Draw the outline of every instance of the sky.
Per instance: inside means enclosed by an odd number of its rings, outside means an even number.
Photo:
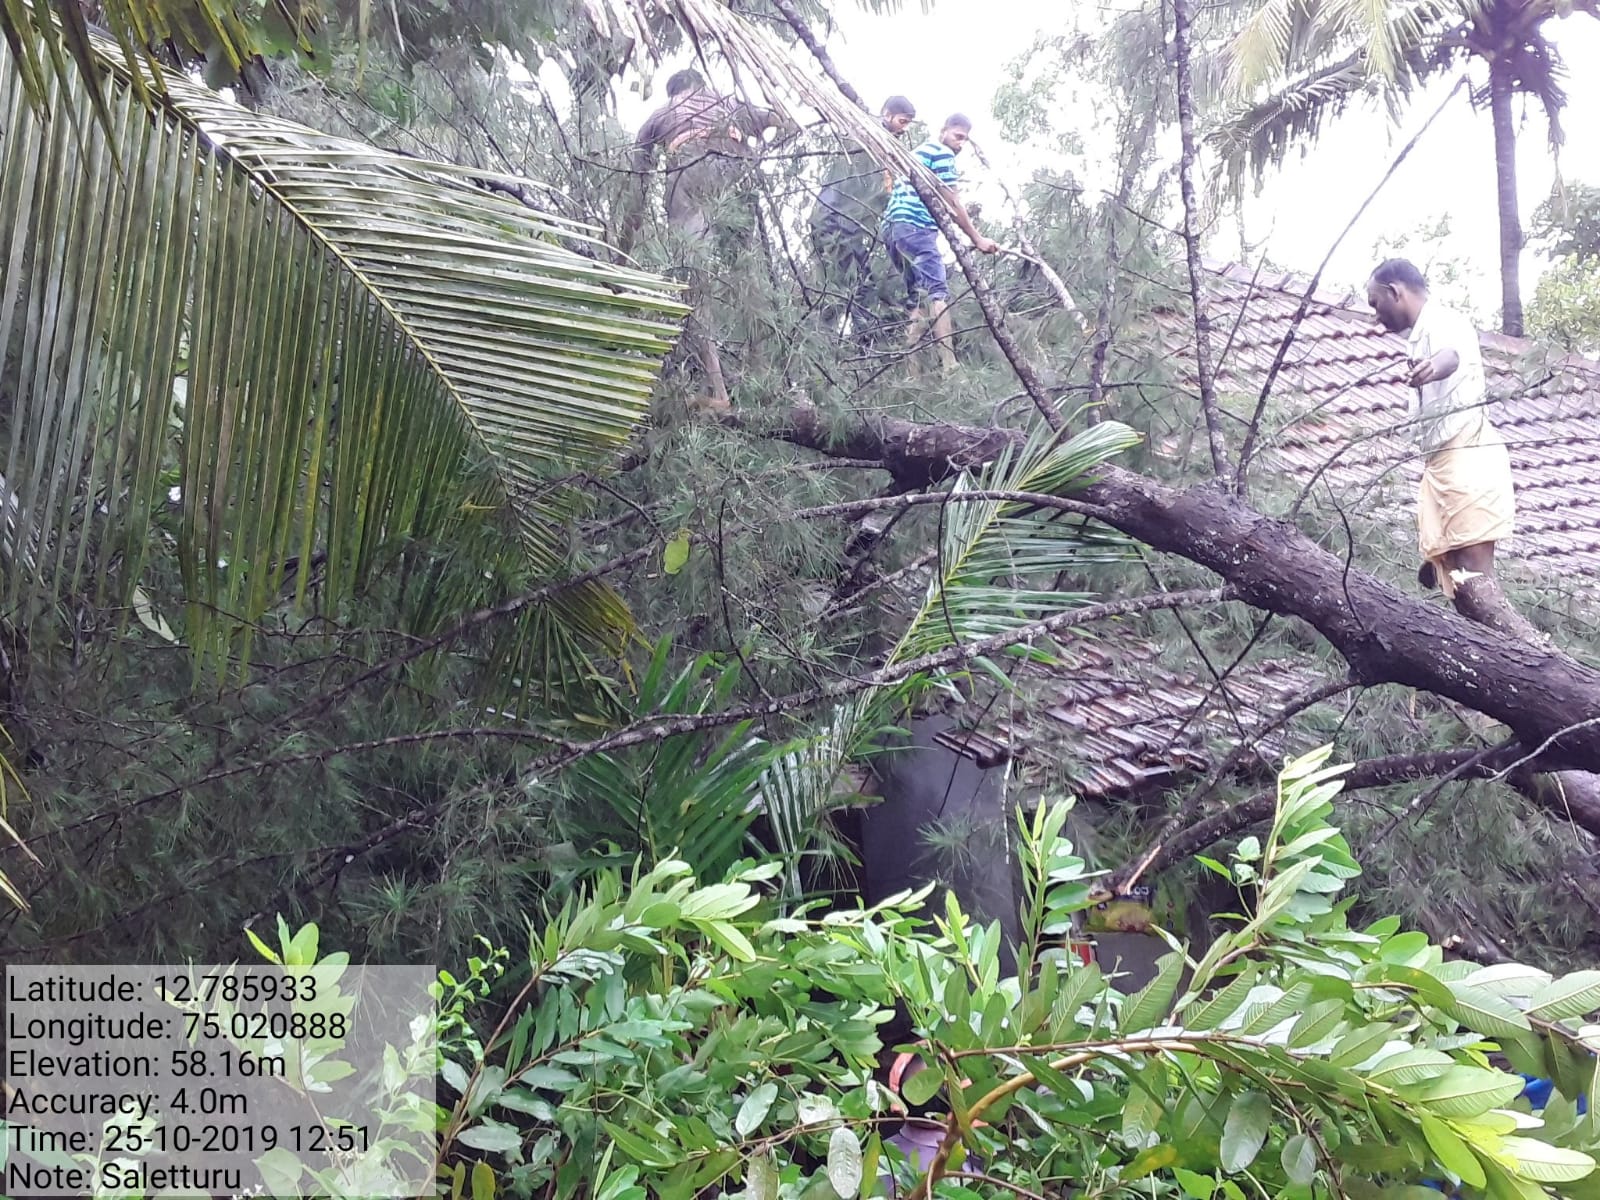
[[[917,0],[908,0],[900,13],[892,16],[865,14],[846,1],[835,6],[838,26],[829,46],[841,71],[873,104],[890,93],[905,93],[933,120],[950,111],[965,111],[977,124],[974,135],[999,170],[1020,180],[1043,158],[1035,148],[1002,145],[990,119],[990,101],[1015,58],[1032,44],[1036,34],[1068,32],[1072,6],[1025,0],[935,0],[927,14],[919,13]],[[1456,96],[1341,245],[1324,278],[1337,289],[1360,289],[1377,255],[1403,249],[1425,267],[1453,259],[1462,273],[1454,298],[1487,325],[1499,307],[1498,240],[1492,133],[1488,113],[1473,111],[1464,91]],[[1274,263],[1310,274],[1319,265],[1333,236],[1345,226],[1403,146],[1450,91],[1447,79],[1413,102],[1399,127],[1378,112],[1354,110],[1330,124],[1308,155],[1294,158],[1244,205],[1244,233],[1254,257],[1265,253]],[[1600,72],[1583,64],[1600,64],[1600,21],[1581,15],[1547,25],[1569,69],[1566,143],[1559,156],[1564,179],[1600,185]],[[1519,126],[1519,193],[1524,220],[1549,193],[1556,175],[1542,110],[1529,100]],[[1220,258],[1243,258],[1237,224],[1217,229],[1207,249]],[[1524,301],[1531,297],[1542,256],[1532,249],[1524,252]],[[1091,105],[1081,112],[1058,114],[1063,127],[1075,117],[1089,133],[1102,127]],[[1450,233],[1433,245],[1417,245],[1415,234],[1438,226],[1444,218]],[[987,191],[975,163],[961,163],[978,189]]]

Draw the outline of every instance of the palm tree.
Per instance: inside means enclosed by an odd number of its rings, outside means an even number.
[[[1487,67],[1487,80],[1474,99],[1489,108],[1494,134],[1502,289],[1502,331],[1519,336],[1524,332],[1519,263],[1523,240],[1516,181],[1514,96],[1534,95],[1545,110],[1552,145],[1562,141],[1560,115],[1567,99],[1560,86],[1562,63],[1545,30],[1550,19],[1579,11],[1600,19],[1598,0],[1396,0],[1360,5],[1346,0],[1253,0],[1226,51],[1230,90],[1238,106],[1214,136],[1237,173],[1280,161],[1290,146],[1303,137],[1315,137],[1327,117],[1339,114],[1355,96],[1377,93],[1395,114],[1427,81],[1477,60]]]
[[[674,285],[622,265],[588,228],[536,212],[483,186],[483,174],[391,154],[248,111],[168,70],[160,80],[143,59],[92,30],[68,60],[33,28],[11,24],[22,50],[0,61],[0,424],[4,538],[8,611],[30,610],[93,580],[97,594],[133,600],[153,544],[152,522],[176,507],[174,541],[188,615],[181,629],[203,663],[248,659],[250,624],[277,601],[293,563],[320,562],[322,603],[338,604],[395,535],[444,535],[462,516],[496,509],[536,575],[557,580],[571,568],[563,531],[572,496],[561,480],[612,455],[637,427],[683,314]],[[618,646],[630,628],[626,609],[608,588],[592,583],[561,592],[551,605],[567,631]],[[295,598],[305,600],[309,569],[293,572]],[[92,86],[73,60],[93,66]]]

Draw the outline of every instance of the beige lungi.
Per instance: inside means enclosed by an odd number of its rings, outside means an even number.
[[[1502,438],[1487,419],[1480,420],[1427,457],[1421,480],[1418,503],[1419,550],[1423,559],[1433,563],[1438,583],[1447,598],[1454,595],[1455,585],[1442,558],[1446,552],[1481,543],[1506,541],[1512,535],[1514,523],[1514,495],[1509,455]]]

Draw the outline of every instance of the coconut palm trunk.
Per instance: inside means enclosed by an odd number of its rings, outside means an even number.
[[[1524,331],[1520,278],[1520,257],[1523,241],[1518,205],[1516,163],[1516,135],[1512,110],[1514,84],[1509,57],[1500,54],[1490,61],[1490,86],[1491,114],[1494,137],[1497,195],[1500,236],[1500,267],[1502,291],[1501,329],[1503,333],[1521,337]]]

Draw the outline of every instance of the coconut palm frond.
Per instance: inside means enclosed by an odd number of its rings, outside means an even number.
[[[904,661],[960,644],[1006,632],[1088,602],[1088,595],[1055,589],[1054,578],[1093,563],[1125,560],[1131,549],[1127,539],[1061,513],[1007,501],[970,501],[950,504],[941,510],[941,555],[925,598],[888,661]],[[1005,455],[980,477],[961,476],[951,494],[975,491],[1022,492],[1062,496],[1090,483],[1094,469],[1139,442],[1139,434],[1118,422],[1101,422],[1057,446],[1043,432],[1016,451]]]
[[[318,5],[310,0],[277,0],[243,9],[224,0],[111,0],[96,7],[96,15],[114,39],[127,79],[143,98],[146,77],[164,91],[175,58],[189,63],[205,58],[234,77],[260,58],[264,41],[270,39],[311,51],[308,35],[319,21]],[[103,129],[110,130],[110,112],[101,74],[104,47],[96,46],[80,0],[0,0],[0,26],[27,100],[41,116],[47,112],[51,89],[71,89],[74,77],[88,81],[87,98]]]
[[[851,861],[852,855],[830,825],[830,814],[841,804],[854,799],[847,775],[848,768],[867,754],[882,732],[884,711],[874,696],[855,697],[836,706],[826,722],[809,735],[789,745],[767,766],[758,783],[759,800],[784,869],[784,897],[799,900],[806,890],[802,867],[808,858],[819,860],[825,866]]]
[[[1247,170],[1258,180],[1267,167],[1283,161],[1291,147],[1318,136],[1325,120],[1340,113],[1350,99],[1368,90],[1369,81],[1357,53],[1280,87],[1261,101],[1235,109],[1216,124],[1207,139],[1219,153],[1231,187],[1238,189]]]
[[[481,187],[462,169],[389,154],[239,108],[173,75],[153,111],[139,95],[115,44],[91,34],[97,59],[110,74],[107,126],[86,119],[93,105],[83,79],[46,80],[50,110],[76,112],[77,122],[39,119],[14,58],[0,65],[0,255],[0,347],[4,347],[4,489],[12,555],[32,570],[7,572],[6,590],[48,600],[92,572],[126,598],[138,581],[156,520],[175,542],[190,612],[185,633],[204,657],[248,653],[248,625],[275,600],[288,561],[323,561],[323,599],[334,604],[350,592],[388,538],[449,528],[471,477],[470,506],[499,508],[538,574],[557,577],[567,569],[568,549],[556,530],[571,505],[560,477],[609,456],[635,429],[684,313],[673,284],[614,264],[588,229],[530,210]],[[617,640],[628,614],[610,591],[591,584],[554,601],[585,633]],[[300,570],[295,590],[303,601],[309,571]]]
[[[1428,80],[1452,66],[1452,54],[1437,45],[1437,29],[1419,18],[1424,6],[1415,5],[1392,13],[1386,41],[1393,59],[1387,75],[1372,71],[1364,29],[1353,48],[1350,44],[1350,24],[1338,26],[1329,18],[1302,41],[1296,34],[1300,57],[1290,60],[1290,73],[1280,76],[1261,99],[1234,107],[1219,120],[1207,137],[1219,154],[1230,185],[1237,191],[1248,171],[1258,182],[1267,167],[1282,163],[1291,148],[1314,143],[1329,118],[1339,115],[1353,98],[1365,95],[1381,99],[1393,118]],[[1343,49],[1342,57],[1332,57],[1335,51]]]
[[[1127,560],[1133,545],[1120,534],[1019,503],[975,500],[950,503],[941,513],[941,557],[923,602],[888,659],[891,665],[987,636],[1014,631],[1024,624],[1080,606],[1092,598],[1087,594],[1054,589],[1054,576],[1098,562]],[[820,842],[828,853],[826,816],[837,803],[845,770],[881,742],[883,733],[932,681],[915,676],[899,684],[876,688],[835,707],[828,724],[812,737],[791,746],[766,771],[759,786],[762,802],[787,868],[787,887],[798,894],[800,860]],[[1102,422],[1057,446],[1047,430],[993,464],[980,478],[964,474],[951,491],[954,496],[975,491],[1010,491],[1062,496],[1090,483],[1095,469],[1141,440],[1136,432],[1116,422]],[[1045,659],[1042,649],[1025,652]]]
[[[1228,88],[1232,95],[1243,96],[1254,90],[1280,70],[1288,56],[1297,16],[1304,13],[1303,7],[1294,0],[1264,0],[1251,9],[1242,26],[1232,39],[1225,54],[1228,65]]]

